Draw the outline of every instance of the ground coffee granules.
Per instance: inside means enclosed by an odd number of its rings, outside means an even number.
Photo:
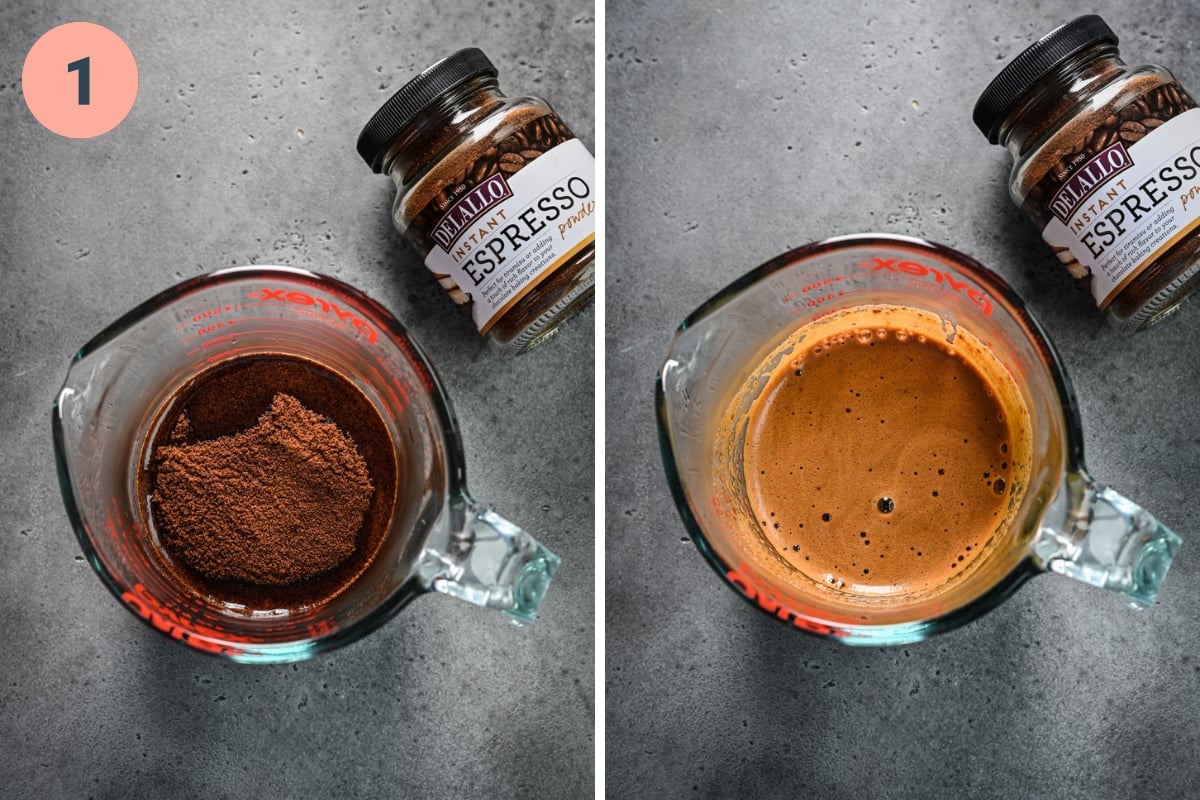
[[[285,609],[294,612],[320,606],[347,590],[372,564],[388,538],[401,475],[393,438],[376,408],[348,378],[314,361],[289,355],[265,353],[235,357],[201,372],[176,391],[159,410],[143,448],[138,483],[164,574],[199,599],[232,612]]]
[[[335,424],[303,407],[296,398],[280,392],[254,427],[240,434],[187,444],[188,415],[180,415],[171,437],[172,444],[159,449],[153,500],[161,517],[163,540],[190,567],[207,578],[271,585],[295,583],[332,569],[351,555],[374,488],[361,455],[354,444]]]

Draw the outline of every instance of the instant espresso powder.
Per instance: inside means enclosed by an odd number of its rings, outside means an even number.
[[[306,408],[293,396],[278,392],[268,410],[250,430],[206,441],[187,443],[190,424],[186,412],[177,419],[169,442],[155,453],[156,475],[152,500],[162,522],[161,533],[164,542],[194,571],[210,579],[243,581],[263,585],[284,585],[306,580],[335,567],[351,555],[373,490],[365,463],[353,442],[337,426]]]
[[[140,485],[147,500],[158,551],[169,573],[192,593],[223,606],[250,610],[313,607],[341,593],[370,563],[387,531],[397,486],[396,457],[385,425],[367,398],[344,377],[311,361],[284,355],[257,355],[232,359],[200,374],[174,394],[161,412],[144,456]]]
[[[374,171],[390,175],[397,187],[392,220],[458,307],[471,318],[482,336],[504,355],[514,355],[526,351],[545,338],[593,297],[595,221],[594,158],[544,99],[533,97],[508,97],[499,90],[496,68],[480,50],[468,47],[431,66],[404,86],[378,110],[359,135],[358,151]]]
[[[1167,317],[1200,282],[1200,127],[1200,108],[1167,70],[1154,65],[1130,66],[1119,59],[1117,37],[1099,16],[1089,15],[1061,26],[1015,57],[982,93],[975,108],[974,121],[991,142],[1006,145],[1014,159],[1009,188],[1013,200],[1035,224],[1062,263],[1118,329],[1134,332]]]

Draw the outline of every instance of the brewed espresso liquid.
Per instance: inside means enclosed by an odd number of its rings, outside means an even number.
[[[326,602],[354,582],[370,564],[387,534],[395,501],[398,478],[397,460],[389,431],[371,402],[348,379],[312,361],[291,356],[260,354],[230,359],[199,374],[175,392],[159,412],[141,459],[138,482],[144,508],[148,508],[158,554],[170,575],[188,591],[218,605],[246,610],[311,608]],[[354,443],[365,462],[374,490],[351,556],[324,573],[287,585],[266,585],[234,580],[215,580],[197,572],[167,546],[160,532],[163,521],[153,503],[158,448],[181,443],[171,438],[181,417],[186,414],[187,443],[209,441],[250,430],[270,407],[277,392],[295,397],[304,407],[336,424]]]
[[[1015,444],[1023,441],[1023,430],[1015,434],[999,397],[1013,401],[1013,388],[993,386],[965,356],[943,337],[921,335],[904,328],[877,324],[835,336],[805,341],[772,372],[766,387],[751,408],[744,452],[744,467],[749,499],[767,539],[788,562],[813,579],[853,593],[886,595],[934,589],[971,566],[1007,516],[1014,484]]]

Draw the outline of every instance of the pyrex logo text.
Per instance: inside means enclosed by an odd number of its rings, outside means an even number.
[[[374,344],[377,340],[377,332],[375,328],[357,316],[350,310],[344,310],[334,303],[320,297],[314,297],[306,293],[293,290],[277,289],[262,288],[249,292],[247,296],[252,299],[264,302],[275,301],[302,306],[319,307],[324,313],[333,315],[337,319],[351,324],[364,335],[369,343]]]
[[[913,261],[901,261],[894,258],[888,259],[874,257],[869,261],[860,262],[858,267],[865,270],[898,272],[916,277],[932,276],[935,282],[946,286],[958,293],[965,296],[987,316],[991,316],[993,308],[992,303],[987,294],[965,282],[956,278],[948,272]]]
[[[789,623],[799,629],[826,636],[836,636],[845,635],[842,631],[823,623],[804,617],[778,600],[747,576],[747,567],[743,563],[741,572],[731,569],[725,573],[726,579],[740,592],[750,600],[756,603],[759,608],[784,622]]]

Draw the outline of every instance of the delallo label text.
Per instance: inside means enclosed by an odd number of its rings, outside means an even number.
[[[1078,207],[1099,188],[1114,176],[1133,166],[1133,161],[1123,143],[1118,141],[1098,153],[1082,167],[1074,172],[1061,186],[1049,203],[1049,208],[1062,222],[1067,223]]]
[[[477,288],[502,265],[521,251],[525,244],[535,239],[540,232],[578,205],[590,215],[595,205],[588,205],[593,191],[585,179],[574,174],[562,184],[556,185],[533,202],[495,235],[482,241],[482,246],[468,248],[465,243],[452,254],[456,259],[474,248],[475,253],[461,263],[462,270]]]
[[[465,194],[449,208],[432,229],[431,235],[443,249],[449,251],[461,233],[493,206],[512,196],[512,192],[502,174],[497,173],[488,178]]]

